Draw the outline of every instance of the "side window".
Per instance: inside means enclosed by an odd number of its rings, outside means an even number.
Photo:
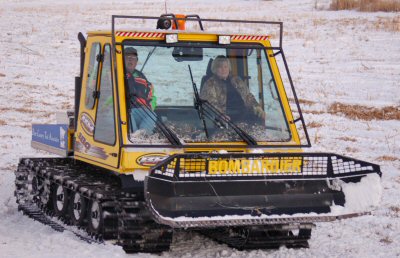
[[[290,140],[290,134],[288,126],[281,102],[278,93],[277,89],[269,63],[267,60],[266,52],[260,49],[254,49],[248,57],[248,66],[250,79],[249,80],[249,87],[251,92],[256,98],[258,102],[262,105],[267,117],[265,121],[265,125],[267,128],[268,140],[273,141],[285,141]]]
[[[115,125],[114,108],[113,87],[112,83],[111,52],[110,45],[106,44],[104,48],[103,56],[104,56],[100,78],[100,95],[98,103],[95,126],[94,139],[97,141],[112,145],[114,145],[116,138]]]
[[[269,139],[272,141],[288,141],[292,138],[289,130],[289,126],[285,115],[282,103],[280,98],[275,80],[274,80],[270,64],[268,61],[267,52],[263,50],[262,59],[264,62],[261,67],[262,67],[262,80],[264,87],[263,86],[264,105],[264,109],[267,114],[266,124],[265,122],[266,127],[272,129],[269,133]]]
[[[86,108],[91,109],[94,107],[95,100],[95,96],[94,93],[96,89],[98,75],[100,56],[101,47],[100,43],[93,43],[91,48],[90,55],[90,60],[87,77],[86,88],[86,93],[85,102]]]
[[[262,74],[261,70],[262,71],[261,67],[266,64],[262,64],[261,54],[261,50],[259,49],[252,49],[252,51],[250,51],[250,55],[247,57],[248,61],[248,71],[249,81],[248,79],[250,91],[255,97],[257,101],[258,102],[263,101],[262,96],[263,96],[262,79],[263,81]],[[260,94],[261,96],[261,101],[260,98]]]

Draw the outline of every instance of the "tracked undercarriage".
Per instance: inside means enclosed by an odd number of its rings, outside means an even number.
[[[160,252],[168,250],[172,241],[173,229],[157,223],[151,218],[144,201],[143,190],[139,187],[136,193],[123,191],[116,177],[109,175],[102,169],[93,167],[71,159],[59,158],[34,158],[30,159],[21,159],[17,170],[15,183],[16,187],[15,195],[21,211],[32,218],[59,231],[70,231],[86,242],[94,243],[114,242],[121,245],[126,252]],[[290,247],[308,247],[308,240],[311,235],[312,223],[287,225],[289,224],[260,226],[223,227],[194,230],[219,242],[241,250],[263,248],[278,248],[283,245]]]
[[[16,189],[15,193],[20,209],[32,217],[60,231],[66,230],[68,225],[74,225],[80,228],[81,232],[75,231],[80,237],[90,241],[90,237],[98,242],[105,240],[114,240],[127,252],[161,252],[169,249],[172,238],[172,229],[154,222],[149,215],[144,207],[143,191],[135,193],[124,193],[120,187],[118,180],[110,175],[106,175],[104,170],[93,167],[71,159],[56,158],[21,159],[16,173]],[[50,217],[59,217],[58,223]],[[65,223],[64,227],[61,223]]]

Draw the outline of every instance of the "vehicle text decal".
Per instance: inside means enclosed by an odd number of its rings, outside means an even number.
[[[261,174],[284,173],[300,173],[301,169],[302,159],[266,159],[258,160],[238,159],[235,160],[212,160],[208,161],[208,174],[212,175],[219,174]]]
[[[168,157],[169,156],[164,153],[151,153],[147,154],[140,156],[136,159],[136,163],[143,166],[149,167],[153,166],[162,161]]]
[[[104,160],[108,158],[108,156],[106,152],[105,152],[103,148],[95,146],[92,146],[86,139],[81,132],[78,136],[77,138],[75,150],[78,152],[93,156]]]
[[[83,129],[88,135],[93,136],[94,128],[94,124],[93,120],[90,116],[90,115],[86,113],[82,113],[81,115],[80,122]]]

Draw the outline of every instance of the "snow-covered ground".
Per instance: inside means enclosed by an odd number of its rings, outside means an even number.
[[[163,257],[395,257],[400,257],[400,118],[388,120],[375,119],[372,113],[364,119],[351,119],[343,113],[333,111],[331,104],[336,103],[381,109],[390,106],[400,114],[400,13],[362,13],[354,11],[328,11],[329,0],[239,1],[167,1],[168,12],[197,14],[209,18],[260,19],[284,22],[284,37],[283,46],[299,97],[302,101],[305,118],[313,145],[312,151],[325,151],[338,153],[380,164],[383,172],[383,195],[380,208],[368,216],[331,223],[319,223],[313,233],[309,249],[292,249],[239,251],[217,243],[193,233],[177,232],[170,252],[163,252]],[[55,121],[55,112],[73,108],[74,76],[79,73],[79,44],[76,38],[78,32],[96,29],[110,29],[111,14],[142,15],[158,15],[165,12],[164,1],[58,1],[42,0],[38,1],[17,0],[0,2],[0,181],[0,257],[128,257],[120,247],[111,245],[86,244],[70,233],[59,233],[18,213],[13,194],[14,170],[20,157],[45,155],[30,147],[31,123],[49,123]],[[148,254],[140,254],[144,257],[153,257]]]

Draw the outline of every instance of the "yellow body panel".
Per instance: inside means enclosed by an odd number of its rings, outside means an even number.
[[[84,128],[91,127],[90,124],[95,125],[96,121],[96,115],[98,104],[98,99],[96,99],[93,108],[88,108],[85,104],[85,98],[88,90],[86,86],[89,79],[89,76],[83,76],[82,81],[82,89],[81,94],[77,128],[75,135],[75,157],[80,160],[103,167],[114,170],[118,168],[119,164],[118,153],[120,145],[117,128],[115,128],[116,134],[116,141],[114,145],[105,144],[94,140],[93,131]],[[101,44],[101,50],[103,54],[105,44],[111,44],[111,37],[107,36],[94,36],[89,38],[88,36],[87,45],[85,52],[88,56],[91,51],[92,43],[97,42]],[[84,75],[88,74],[90,58],[85,58]],[[99,90],[99,81],[97,79],[96,90]],[[114,110],[117,110],[115,100],[114,102]],[[114,99],[116,99],[116,93],[114,89]],[[101,71],[102,66],[99,66],[99,71]],[[117,117],[117,113],[115,111],[115,117]]]
[[[152,166],[153,162],[157,162],[170,155],[178,153],[183,153],[204,152],[206,153],[222,151],[244,153],[251,153],[255,151],[244,143],[234,142],[235,147],[225,147],[231,143],[224,142],[222,143],[212,143],[212,148],[209,147],[211,143],[193,143],[190,148],[184,146],[180,149],[142,147],[135,149],[132,147],[127,148],[123,147],[119,153],[120,146],[131,144],[128,140],[128,128],[126,107],[124,74],[121,44],[117,44],[116,48],[115,61],[113,55],[113,70],[116,63],[117,69],[117,76],[113,79],[114,95],[114,99],[119,101],[114,101],[115,114],[116,122],[120,116],[121,122],[121,132],[116,125],[117,138],[115,145],[109,145],[97,142],[93,139],[93,135],[88,134],[84,129],[79,121],[75,137],[75,141],[82,144],[86,142],[93,148],[101,149],[104,154],[102,158],[97,157],[88,151],[83,150],[75,147],[75,157],[79,160],[111,170],[120,173],[131,173],[137,170],[147,170]],[[273,76],[275,80],[292,137],[291,142],[273,143],[275,145],[300,145],[300,141],[296,126],[293,122],[293,117],[280,74],[275,58],[273,54],[272,50],[267,50],[267,57],[271,65]],[[179,41],[218,42],[218,34],[179,32],[178,37]],[[85,107],[86,86],[88,78],[82,78],[82,89],[78,122],[84,113],[92,119],[95,124],[98,101],[97,100],[92,110]],[[111,44],[111,32],[90,32],[87,43],[86,51],[87,57],[90,52],[90,47],[93,42],[100,42],[103,50],[104,44]],[[143,37],[139,36],[135,31],[129,36],[115,36],[116,43],[121,43],[125,40],[129,39],[158,41],[165,37],[166,33],[158,31],[156,34],[147,34],[151,36]],[[270,41],[265,37],[261,40],[232,40],[233,43],[239,42],[244,43],[256,43],[261,44],[265,47],[270,47]],[[267,153],[274,152],[299,152],[301,148],[295,149],[268,149],[266,148],[262,150]],[[85,58],[85,62],[84,75],[88,74],[89,58]],[[267,145],[271,145],[271,143],[265,142],[260,142],[260,144]],[[263,147],[255,147],[260,150]],[[224,145],[224,147],[217,147],[220,145]],[[123,139],[121,143],[119,139]],[[119,102],[119,109],[117,106]]]

